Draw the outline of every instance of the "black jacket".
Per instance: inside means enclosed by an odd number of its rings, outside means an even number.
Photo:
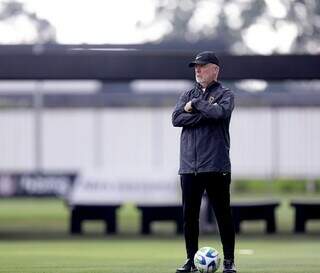
[[[224,87],[218,82],[214,82],[203,92],[200,85],[197,83],[193,89],[182,94],[179,99],[172,114],[172,120],[173,126],[182,128],[180,143],[180,165],[179,174],[207,172],[231,172],[231,166],[229,154],[230,144],[229,127],[231,115],[234,107],[234,96],[231,90]],[[191,100],[193,111],[190,113],[184,111],[185,104]]]

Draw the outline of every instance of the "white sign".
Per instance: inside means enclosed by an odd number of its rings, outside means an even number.
[[[99,170],[84,173],[75,181],[74,186],[69,196],[68,200],[70,205],[89,204],[118,204],[127,203],[160,205],[175,204],[181,204],[181,194],[179,178],[178,174],[173,174],[170,176],[159,173],[141,174],[124,172],[124,173],[115,175],[109,172],[104,172]]]

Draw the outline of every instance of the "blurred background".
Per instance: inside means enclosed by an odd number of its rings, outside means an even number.
[[[65,232],[69,210],[61,200],[76,202],[109,204],[115,202],[130,206],[122,214],[120,232],[137,232],[138,220],[135,205],[141,203],[180,203],[180,195],[178,171],[180,129],[171,126],[171,113],[179,94],[191,88],[194,82],[189,79],[166,80],[140,79],[128,81],[105,81],[93,79],[62,80],[2,79],[0,83],[0,187],[2,223],[0,231],[4,237],[14,234],[23,236],[27,233],[58,230]],[[202,50],[213,50],[219,55],[276,55],[281,54],[316,55],[320,54],[320,2],[315,0],[174,0],[60,1],[26,0],[22,1],[0,1],[0,55],[15,54],[16,58],[26,52],[37,56],[47,51],[112,52],[126,51],[185,53],[193,55]],[[237,100],[231,123],[231,153],[234,199],[279,198],[283,204],[280,220],[282,230],[291,231],[293,214],[288,202],[297,196],[318,200],[320,189],[320,79],[296,80],[282,80],[247,79],[222,81],[224,85],[232,89]],[[46,224],[29,222],[30,211],[41,216]],[[8,211],[18,205],[20,213],[13,224]],[[314,230],[320,230],[316,222]]]

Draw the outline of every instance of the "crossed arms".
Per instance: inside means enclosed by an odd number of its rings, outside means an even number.
[[[223,95],[220,101],[212,104],[205,100],[201,98],[194,98],[190,100],[189,99],[186,93],[182,94],[178,100],[172,115],[172,124],[176,127],[193,126],[197,125],[200,121],[205,120],[215,119],[216,120],[221,119],[225,119],[231,116],[232,111],[234,107],[234,97],[231,91],[227,90]]]

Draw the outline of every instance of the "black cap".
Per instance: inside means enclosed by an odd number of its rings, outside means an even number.
[[[211,51],[206,51],[198,53],[196,57],[193,61],[189,63],[189,67],[193,67],[197,64],[206,64],[211,63],[215,64],[219,66],[219,61],[216,55]]]

